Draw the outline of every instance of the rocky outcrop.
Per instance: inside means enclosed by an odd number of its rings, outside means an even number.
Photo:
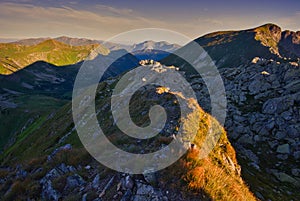
[[[284,189],[284,185],[294,185],[294,193],[297,186],[300,182],[300,178],[297,169],[300,163],[300,92],[300,69],[297,65],[287,62],[282,62],[256,57],[250,63],[231,68],[225,68],[219,69],[224,81],[228,103],[228,111],[225,126],[230,139],[237,151],[238,155],[248,161],[242,167],[248,169],[253,168],[257,171],[273,177],[271,184],[277,187],[275,188]],[[204,88],[195,88],[200,98],[200,104],[206,105],[205,97],[210,96]],[[191,76],[192,83],[203,85],[204,83],[201,79]],[[283,194],[287,190],[282,190],[279,192]],[[260,193],[265,194],[262,190]],[[209,106],[205,109],[209,110]]]

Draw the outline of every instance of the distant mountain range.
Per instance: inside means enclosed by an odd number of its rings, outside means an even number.
[[[97,48],[101,54],[107,54],[111,51],[123,49],[134,54],[136,54],[139,59],[145,59],[145,55],[155,55],[149,59],[161,59],[180,47],[179,45],[162,42],[146,41],[142,43],[132,45],[132,46],[108,42],[102,45],[103,41],[80,38],[73,38],[62,36],[63,37],[52,38],[38,38],[26,39],[8,43],[0,43],[0,74],[8,75],[21,69],[37,61],[44,61],[57,66],[61,66],[75,64],[84,60],[93,49]]]

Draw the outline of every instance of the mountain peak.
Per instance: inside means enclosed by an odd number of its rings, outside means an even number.
[[[54,47],[61,46],[65,46],[68,44],[65,44],[56,40],[52,39],[48,39],[38,44],[39,45],[45,46],[43,45]]]
[[[273,23],[267,23],[263,25],[262,25],[256,28],[268,28],[270,30],[276,28],[277,29],[281,29],[280,26],[277,25]]]
[[[280,27],[274,24],[270,23],[266,24],[254,29],[254,30],[256,33],[256,39],[262,41],[263,44],[270,47],[273,47],[277,44],[274,44],[274,42],[277,43],[280,41],[281,37],[282,31]]]

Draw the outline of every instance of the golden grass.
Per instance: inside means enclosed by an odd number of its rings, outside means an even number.
[[[222,126],[215,119],[205,112],[198,106],[183,120],[184,124],[184,131],[188,137],[193,132],[197,132],[197,133],[193,141],[195,148],[191,149],[176,163],[162,172],[162,182],[167,183],[172,180],[168,185],[170,188],[175,190],[180,188],[188,200],[190,196],[195,196],[202,200],[239,201],[253,201],[257,200],[242,179],[240,175],[240,167],[237,162],[234,148],[232,147]],[[213,149],[205,158],[201,157],[202,152],[202,148],[205,148],[204,142],[208,134],[214,136],[220,135],[219,139],[216,137],[212,139],[209,143],[218,140],[215,147]]]

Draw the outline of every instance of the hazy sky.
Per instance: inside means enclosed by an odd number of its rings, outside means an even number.
[[[0,0],[0,38],[56,37],[64,35],[74,37],[83,37],[95,39],[106,39],[122,32],[140,28],[163,28],[172,30],[188,36],[188,37],[195,38],[209,32],[221,30],[242,29],[255,27],[269,22],[277,24],[284,29],[296,30],[300,30],[300,0],[272,1],[260,0],[245,1],[229,0],[211,0],[207,1],[187,0],[180,1],[176,0],[171,1],[167,0],[141,0],[137,1],[131,0],[122,0],[118,1],[112,0],[94,0],[90,1],[84,0],[44,0],[46,1],[32,0],[6,1]]]

